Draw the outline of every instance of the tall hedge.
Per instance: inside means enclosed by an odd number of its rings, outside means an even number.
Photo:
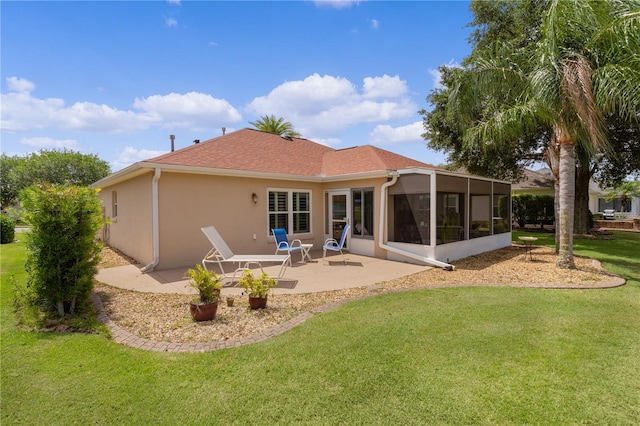
[[[80,313],[86,306],[93,289],[93,282],[99,260],[100,244],[94,238],[103,223],[100,200],[95,189],[68,185],[53,186],[46,185],[30,187],[22,191],[21,196],[25,210],[25,218],[31,228],[26,237],[27,257],[26,269],[29,275],[28,284],[35,292],[37,298],[47,309],[60,315]]]
[[[514,195],[512,199],[513,217],[518,223],[520,227],[524,227],[526,223],[539,224],[542,230],[545,222],[553,222],[555,218],[554,197],[550,195],[543,195],[523,194],[521,195]]]

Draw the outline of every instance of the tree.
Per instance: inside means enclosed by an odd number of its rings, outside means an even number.
[[[3,209],[15,202],[20,190],[35,184],[69,184],[81,186],[87,186],[107,176],[111,171],[108,163],[91,154],[84,154],[68,150],[42,150],[37,153],[30,154],[25,157],[14,156],[10,157],[3,153],[1,159],[0,180],[2,196],[2,205]]]
[[[625,212],[627,204],[635,197],[640,197],[640,181],[636,180],[630,181],[624,181],[619,185],[607,191],[606,200],[609,201],[619,198],[621,202],[621,212]]]
[[[550,144],[557,144],[559,155],[559,249],[558,266],[574,268],[573,253],[573,238],[576,162],[575,148],[579,144],[587,153],[606,152],[608,147],[604,113],[618,114],[625,122],[637,121],[640,102],[640,7],[639,1],[617,2],[595,0],[591,2],[553,0],[544,15],[540,40],[530,57],[523,60],[522,50],[509,43],[499,43],[475,59],[474,65],[463,72],[449,98],[447,108],[451,108],[460,122],[463,144],[471,146],[510,146],[524,135],[528,137],[543,129],[550,135]],[[480,121],[477,113],[478,109],[482,112]]]
[[[22,185],[18,177],[18,170],[25,158],[15,156],[11,157],[8,156],[3,152],[0,157],[0,205],[3,211],[4,210],[15,203]]]
[[[55,184],[66,184],[82,186],[88,186],[106,176],[111,172],[108,163],[91,154],[84,154],[66,149],[62,151],[54,150],[42,150],[37,153],[27,156],[21,172],[21,178],[30,184],[42,184],[46,183]]]
[[[629,175],[633,175],[640,176],[640,121],[632,122],[626,122],[620,119],[620,117],[614,114],[607,114],[606,119],[611,150],[613,155],[596,159],[597,167],[595,171],[594,178],[602,188],[614,187],[625,181]]]
[[[552,2],[545,18],[540,46],[536,55],[537,65],[528,77],[532,91],[532,99],[536,116],[553,127],[553,137],[559,146],[559,213],[560,239],[558,266],[575,267],[573,260],[573,238],[576,162],[575,151],[577,144],[587,155],[597,151],[607,153],[608,143],[604,112],[618,115],[629,121],[637,120],[637,112],[640,105],[640,26],[640,6],[638,2],[617,3],[602,1],[585,2],[556,0]],[[581,161],[586,164],[588,156],[584,155]]]
[[[465,68],[442,66],[439,70],[441,74],[441,87],[435,89],[426,99],[435,107],[429,112],[422,110],[425,132],[422,136],[427,140],[429,148],[446,152],[450,163],[456,168],[464,168],[471,173],[516,182],[524,179],[523,169],[535,162],[542,160],[545,147],[549,140],[549,133],[543,127],[529,134],[521,133],[516,137],[499,145],[495,144],[471,144],[463,138],[463,129],[460,125],[460,115],[455,110],[455,106],[448,104],[450,96],[467,70],[483,62],[499,48],[508,47],[510,61],[515,62],[524,74],[533,66],[527,63],[531,58],[530,50],[540,39],[543,12],[547,6],[548,0],[530,0],[517,2],[505,0],[498,1],[472,1],[470,7],[475,18],[468,26],[474,27],[469,39],[473,49],[471,53],[463,62]],[[512,95],[512,91],[506,91],[501,94],[495,91],[477,102],[467,104],[464,112],[467,116],[469,123],[484,120],[492,114],[496,106],[508,99]]]
[[[289,122],[285,122],[282,117],[276,119],[274,115],[265,115],[255,122],[248,122],[253,126],[262,131],[279,135],[286,137],[300,137],[301,135],[293,129],[293,125]]]
[[[545,161],[554,174],[556,185],[559,180],[557,165],[549,161],[555,158],[547,155],[546,146],[551,146],[551,132],[542,126],[538,132],[528,136],[521,134],[509,141],[503,141],[501,145],[478,146],[464,142],[457,115],[445,113],[449,95],[457,86],[458,77],[464,72],[461,68],[441,67],[442,87],[434,90],[426,99],[435,106],[431,112],[422,111],[425,130],[423,137],[428,140],[429,148],[446,152],[452,169],[466,168],[470,173],[517,182],[523,178],[522,169],[537,161]],[[522,73],[526,74],[533,67],[531,48],[541,40],[543,19],[551,3],[546,0],[513,1],[501,0],[497,1],[472,1],[470,8],[474,14],[474,20],[468,25],[476,27],[469,38],[474,50],[463,62],[468,69],[478,65],[499,45],[509,45],[509,61],[517,64]],[[590,180],[594,179],[602,187],[616,186],[629,176],[640,174],[640,121],[625,119],[618,114],[606,113],[605,118],[610,149],[605,155],[581,150],[577,153],[575,190],[576,194],[574,213],[574,233],[581,234],[589,232],[589,206],[588,199]],[[495,99],[483,99],[476,103],[473,120],[481,121],[491,114],[489,106],[496,103]]]

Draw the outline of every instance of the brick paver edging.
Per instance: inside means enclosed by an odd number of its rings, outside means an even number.
[[[378,286],[370,286],[370,294],[344,299],[339,301],[326,304],[316,308],[311,312],[305,312],[285,322],[251,336],[219,342],[193,343],[177,343],[156,341],[137,336],[123,329],[110,319],[99,296],[94,292],[91,297],[92,301],[98,312],[97,319],[108,326],[111,331],[111,338],[117,343],[140,349],[161,352],[204,352],[227,348],[237,347],[266,340],[281,334],[302,323],[316,314],[328,311],[349,302],[384,293],[391,293],[426,289],[445,288],[449,286],[427,285],[428,286],[400,289],[385,290]],[[607,272],[611,279],[605,281],[579,287],[573,287],[562,284],[521,284],[516,287],[558,289],[602,289],[618,287],[626,283],[625,278]],[[592,260],[597,268],[602,269],[600,261]],[[481,286],[490,286],[483,283]]]

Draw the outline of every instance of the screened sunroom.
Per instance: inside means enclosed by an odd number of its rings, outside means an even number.
[[[382,238],[379,245],[387,250],[388,258],[398,260],[434,260],[436,265],[444,264],[457,259],[511,245],[511,184],[507,182],[435,170],[419,169],[406,169],[397,171],[389,182],[383,185],[381,214],[387,217],[380,220]]]

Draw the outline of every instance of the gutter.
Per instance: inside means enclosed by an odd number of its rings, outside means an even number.
[[[394,247],[387,245],[384,231],[386,220],[385,214],[386,210],[387,190],[390,186],[393,186],[397,181],[400,174],[396,171],[391,172],[392,179],[381,186],[380,216],[379,221],[379,247],[385,250],[425,263],[434,266],[448,270],[455,270],[455,266],[450,264],[426,257]]]
[[[159,219],[158,184],[161,174],[161,169],[156,166],[152,182],[152,231],[153,249],[154,257],[152,262],[140,269],[142,273],[152,272],[158,264],[160,259],[159,238]]]

